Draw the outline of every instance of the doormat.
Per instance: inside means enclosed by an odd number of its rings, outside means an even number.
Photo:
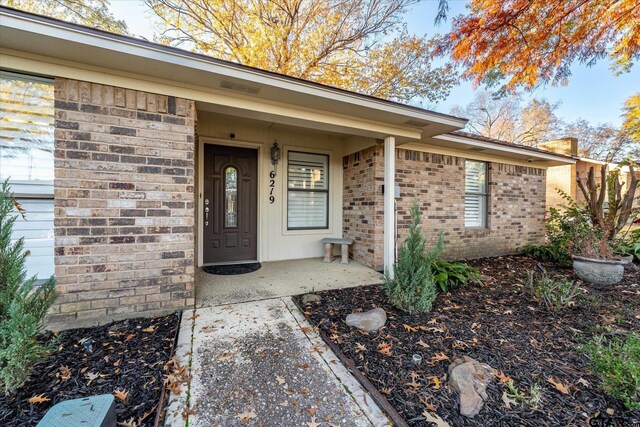
[[[261,263],[248,263],[246,264],[234,264],[224,265],[204,266],[203,269],[206,273],[218,275],[236,275],[249,273],[257,271],[261,268]]]

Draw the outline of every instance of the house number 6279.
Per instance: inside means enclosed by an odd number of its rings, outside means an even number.
[[[269,199],[271,205],[275,202],[275,196],[273,195],[275,187],[275,180],[276,172],[272,170],[269,174],[270,178],[269,183]]]

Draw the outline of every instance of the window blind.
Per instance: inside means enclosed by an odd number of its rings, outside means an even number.
[[[465,227],[487,227],[487,164],[483,162],[466,160],[465,165],[465,190],[464,213]]]
[[[19,214],[15,224],[12,236],[13,241],[24,237],[25,249],[30,251],[30,255],[26,259],[27,276],[38,275],[38,279],[46,279],[54,273],[54,250],[53,195],[54,163],[54,92],[52,82],[46,79],[34,78],[11,73],[0,72],[0,180],[8,179],[14,195],[25,211],[26,221]]]
[[[328,155],[294,152],[290,151],[288,155],[288,172],[287,183],[288,187],[287,208],[288,229],[315,229],[328,228]]]

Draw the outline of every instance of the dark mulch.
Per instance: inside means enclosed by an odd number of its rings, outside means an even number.
[[[117,422],[134,421],[135,425],[146,426],[153,425],[163,389],[163,381],[166,374],[163,368],[173,355],[175,334],[179,326],[180,316],[176,314],[163,317],[131,319],[97,327],[64,331],[52,337],[55,349],[49,357],[35,367],[31,380],[15,394],[0,396],[0,426],[35,426],[51,406],[61,401],[101,394],[112,394],[117,390],[129,393],[125,400],[115,398]],[[40,394],[50,400],[32,405],[27,399]]]
[[[640,411],[626,411],[620,402],[599,391],[599,380],[588,370],[588,358],[575,347],[601,331],[602,325],[618,331],[640,331],[640,273],[627,273],[623,282],[616,286],[601,288],[580,284],[588,293],[578,301],[577,305],[557,314],[551,314],[532,301],[524,285],[527,270],[533,269],[537,261],[525,256],[478,259],[471,262],[485,277],[483,286],[469,286],[438,297],[433,312],[425,315],[409,315],[392,307],[379,287],[372,286],[320,293],[322,300],[321,304],[303,307],[306,317],[326,333],[385,396],[411,426],[428,426],[422,414],[428,406],[453,426],[554,426],[585,425],[588,417],[611,410],[621,426],[640,421]],[[507,410],[501,398],[507,386],[497,380],[488,387],[489,398],[480,414],[471,420],[459,415],[457,395],[446,384],[449,361],[433,359],[436,353],[442,353],[450,359],[466,355],[488,364],[512,379],[520,391],[527,394],[535,383],[541,387],[542,400],[537,411],[524,404],[516,404]],[[350,312],[368,310],[375,307],[383,307],[389,316],[387,326],[378,332],[370,334],[352,329],[343,321]],[[571,269],[562,268],[546,263],[550,276],[573,278]],[[547,381],[550,377],[555,381],[569,387],[569,394],[563,394]],[[416,368],[410,360],[413,354],[423,355],[423,364]],[[392,348],[390,357],[381,353],[389,344]]]

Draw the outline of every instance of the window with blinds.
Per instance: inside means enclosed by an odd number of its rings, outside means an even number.
[[[465,196],[464,211],[465,227],[472,227],[487,228],[487,194],[488,190],[487,179],[487,162],[467,160],[465,163]]]
[[[288,185],[287,204],[287,228],[291,230],[314,229],[328,229],[328,203],[329,199],[328,170],[329,156],[325,155],[288,151],[288,172],[287,181]]]
[[[18,215],[11,240],[24,239],[25,249],[30,251],[30,255],[25,259],[28,276],[37,275],[39,279],[45,279],[54,274],[54,223],[53,194],[54,166],[54,88],[51,80],[4,72],[0,72],[0,180],[8,179],[14,195],[25,211],[25,219]]]

